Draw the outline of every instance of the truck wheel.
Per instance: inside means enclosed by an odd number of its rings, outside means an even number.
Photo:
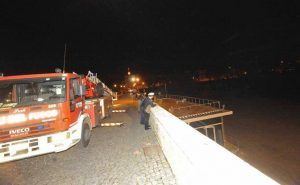
[[[90,127],[89,124],[90,121],[87,119],[85,119],[83,123],[83,125],[81,137],[81,142],[83,146],[83,147],[87,147],[90,141],[91,133]]]

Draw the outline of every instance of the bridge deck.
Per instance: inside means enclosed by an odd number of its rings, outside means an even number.
[[[82,148],[80,144],[64,152],[49,154],[7,163],[0,164],[0,184],[26,184],[69,185],[90,185],[99,184],[118,185],[116,184],[125,185],[138,184],[142,185],[147,184],[176,184],[174,176],[158,144],[157,140],[153,131],[149,130],[145,131],[143,127],[139,122],[139,116],[136,107],[136,101],[130,97],[125,97],[115,102],[115,110],[126,110],[126,112],[117,112],[113,113],[112,117],[102,120],[102,122],[124,122],[124,125],[120,127],[98,127],[93,130],[90,145],[86,148]]]
[[[183,120],[188,123],[195,121],[198,121],[210,119],[225,116],[230,115],[234,112],[231,111],[218,108],[207,105],[193,103],[185,101],[167,98],[162,98],[164,99],[158,99],[156,102],[162,107],[177,117]]]

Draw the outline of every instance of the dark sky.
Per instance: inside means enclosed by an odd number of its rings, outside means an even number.
[[[54,1],[38,0],[34,1],[30,0],[1,0],[0,9],[0,70],[8,74],[48,72],[53,71],[54,67],[63,67],[64,43],[68,44],[67,70],[82,73],[90,69],[109,78],[114,78],[125,75],[128,66],[139,73],[148,72],[165,72],[168,67],[171,71],[185,69],[195,69],[201,67],[216,68],[228,65],[250,66],[253,61],[265,64],[275,63],[281,60],[289,60],[293,61],[300,58],[300,12],[298,0],[242,1],[156,0],[62,0]]]

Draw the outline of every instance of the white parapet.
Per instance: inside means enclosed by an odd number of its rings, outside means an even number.
[[[183,185],[273,185],[278,183],[238,157],[199,132],[188,125],[184,122],[157,105],[157,106],[151,109],[150,123],[152,126],[157,136],[164,154],[168,161],[176,178],[178,184]]]

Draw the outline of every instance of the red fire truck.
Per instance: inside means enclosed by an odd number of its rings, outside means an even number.
[[[90,71],[88,75],[80,75],[73,73],[60,73],[38,74],[0,77],[0,163],[21,159],[53,152],[58,152],[66,150],[80,141],[85,148],[89,143],[92,128],[96,127],[98,122],[109,114],[112,106],[112,96],[106,89],[101,81],[95,76]]]

